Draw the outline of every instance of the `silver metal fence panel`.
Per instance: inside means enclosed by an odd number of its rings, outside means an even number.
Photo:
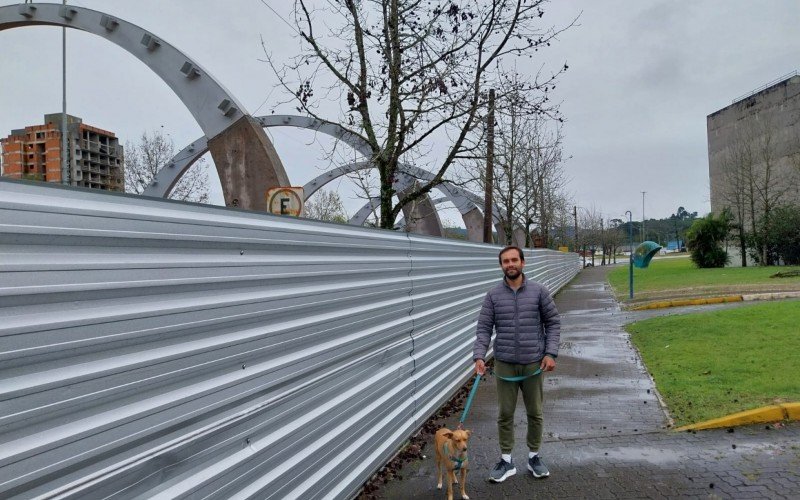
[[[495,247],[293,219],[220,208],[0,180],[0,497],[241,498],[349,498],[468,376],[475,315],[487,287],[498,278]],[[527,269],[556,290],[578,271],[575,255],[532,251]]]

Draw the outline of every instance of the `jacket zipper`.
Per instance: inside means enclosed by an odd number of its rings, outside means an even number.
[[[517,364],[519,363],[520,341],[519,317],[518,294],[519,289],[513,291],[514,294],[515,310],[515,356],[514,357]]]

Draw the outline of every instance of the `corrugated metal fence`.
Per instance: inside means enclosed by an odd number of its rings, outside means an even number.
[[[0,180],[0,497],[147,498],[349,498],[403,443],[468,377],[476,314],[485,291],[499,278],[495,247],[203,206]],[[537,250],[528,254],[527,274],[557,290],[579,271],[577,255]]]

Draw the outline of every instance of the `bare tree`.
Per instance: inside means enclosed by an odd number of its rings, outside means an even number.
[[[624,246],[627,241],[627,235],[624,230],[624,220],[617,218],[609,219],[608,229],[606,233],[606,240],[609,251],[609,265],[611,261],[613,257],[613,263],[616,264],[616,257],[620,246]]]
[[[724,184],[721,192],[725,205],[733,217],[742,259],[742,265],[746,267],[746,254],[747,242],[751,243],[756,251],[754,255],[762,265],[770,265],[772,260],[768,247],[770,222],[772,211],[790,200],[797,191],[800,180],[795,164],[800,150],[800,140],[780,137],[781,130],[770,120],[763,116],[753,120],[752,125],[740,127],[722,161],[724,172]],[[749,235],[744,229],[749,226]]]
[[[579,207],[578,214],[578,233],[579,231],[578,241],[585,256],[588,248],[592,261],[592,265],[594,265],[594,255],[597,248],[602,248],[603,244],[603,214],[593,206],[590,208]]]
[[[552,242],[551,232],[557,219],[569,216],[569,198],[566,192],[567,179],[563,169],[563,138],[559,122],[552,128],[547,128],[547,122],[539,117],[534,115],[528,137],[528,150],[530,157],[523,175],[523,184],[522,197],[524,201],[521,217],[526,227],[526,234],[530,235],[532,227],[536,227],[545,245],[549,247]]]
[[[319,220],[343,223],[347,223],[349,217],[348,216],[338,192],[325,190],[320,190],[305,204],[304,213],[305,217]]]
[[[125,191],[129,193],[141,194],[150,183],[160,169],[166,165],[175,155],[175,148],[173,140],[160,131],[144,132],[136,143],[126,142],[124,164]],[[202,158],[191,166],[169,193],[170,199],[203,203],[208,203],[209,197],[209,179],[204,159]]]
[[[537,51],[548,46],[561,31],[542,24],[544,0],[478,0],[454,1],[443,4],[418,0],[337,0],[313,8],[308,0],[295,0],[294,23],[301,42],[301,54],[282,64],[268,53],[266,59],[298,110],[319,119],[338,122],[369,145],[370,160],[380,174],[380,227],[391,228],[402,207],[427,193],[445,180],[445,174],[451,165],[471,156],[475,143],[467,139],[480,122],[488,88],[500,88],[509,75],[500,69],[499,62],[506,58],[532,58]],[[548,95],[559,75],[568,68],[566,64],[554,72],[518,79],[524,102],[519,105],[520,113],[553,113]],[[428,167],[434,175],[417,187],[401,194],[394,192],[393,183],[403,162]],[[434,161],[429,153],[436,143],[446,150]],[[322,103],[337,100],[341,109],[332,113]]]
[[[522,228],[526,236],[525,246],[533,246],[531,235],[535,230],[544,246],[550,247],[554,241],[551,232],[559,220],[569,217],[569,198],[565,191],[566,181],[562,163],[563,153],[561,131],[557,121],[549,120],[550,124],[555,124],[554,128],[548,128],[548,120],[539,115],[524,115],[516,111],[514,106],[510,106],[507,112],[498,114],[493,189],[493,200],[499,212],[500,224],[506,237],[506,244],[511,244],[513,229]],[[483,157],[479,157],[472,170],[467,173],[466,181],[477,191],[485,191]]]
[[[769,250],[769,232],[772,211],[785,201],[788,193],[796,191],[797,187],[796,178],[782,178],[786,173],[779,166],[780,159],[785,154],[780,149],[777,126],[768,120],[763,120],[757,137],[754,142],[754,151],[755,161],[759,164],[754,169],[755,176],[754,185],[758,207],[758,211],[761,215],[759,232],[754,231],[759,237],[761,257],[760,261],[764,265],[772,265],[772,254]]]
[[[721,161],[723,172],[724,182],[721,196],[734,219],[733,223],[736,233],[736,237],[739,247],[742,268],[747,266],[747,220],[752,224],[752,231],[755,232],[755,218],[753,214],[755,203],[754,189],[753,160],[749,141],[745,139],[743,135],[739,134],[734,141],[733,145],[725,154]]]

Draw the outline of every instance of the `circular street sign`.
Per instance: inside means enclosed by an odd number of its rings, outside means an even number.
[[[274,214],[282,215],[301,216],[303,208],[303,187],[280,187],[268,190],[266,195],[269,211]]]

